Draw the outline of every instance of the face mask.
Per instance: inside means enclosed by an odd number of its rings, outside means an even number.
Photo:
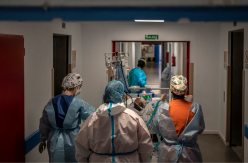
[[[79,95],[81,93],[81,89],[77,89],[77,92],[76,90],[75,96]]]

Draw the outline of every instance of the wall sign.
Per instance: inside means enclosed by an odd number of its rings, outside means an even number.
[[[148,40],[158,40],[159,36],[157,35],[145,35],[145,39]]]
[[[73,50],[72,53],[73,54],[72,59],[73,57],[72,62],[72,67],[75,68],[76,66],[76,50]]]
[[[245,51],[244,59],[245,69],[248,69],[248,50]]]

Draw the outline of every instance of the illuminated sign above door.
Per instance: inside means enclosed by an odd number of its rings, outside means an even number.
[[[148,40],[158,40],[159,36],[160,35],[145,35],[145,39]]]

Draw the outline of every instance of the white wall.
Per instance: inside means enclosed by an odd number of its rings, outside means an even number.
[[[39,118],[41,117],[43,108],[47,103],[51,97],[52,79],[51,70],[53,66],[53,33],[72,35],[72,50],[76,50],[77,54],[77,67],[73,71],[77,72],[82,73],[82,69],[80,63],[78,62],[82,60],[81,55],[81,44],[82,46],[81,37],[81,25],[78,23],[66,23],[66,29],[62,29],[61,20],[55,20],[51,22],[0,22],[0,33],[9,34],[24,35],[25,57],[24,61],[25,75],[25,137],[27,137],[37,130],[38,130],[39,126]],[[47,149],[41,156],[38,152],[37,146],[31,152],[26,155],[26,162],[40,161],[38,162],[48,161]]]
[[[226,105],[223,99],[223,92],[226,91],[226,71],[224,68],[224,51],[228,51],[228,31],[231,31],[239,29],[244,29],[244,51],[248,50],[248,23],[237,23],[237,27],[236,25],[234,28],[233,23],[221,23],[220,26],[220,40],[219,47],[220,45],[219,52],[219,100],[219,105],[220,111],[219,116],[220,114],[218,125],[219,123],[219,130],[224,139],[226,135]],[[248,95],[248,71],[246,68],[245,71],[245,119],[245,124],[248,124],[248,99],[247,101]],[[245,147],[245,160],[243,161],[247,162],[248,160],[248,154],[247,156],[248,148],[248,141],[245,137],[244,139]]]
[[[176,43],[171,43],[173,48],[172,47],[173,51],[172,54],[173,56],[173,53],[176,58],[176,65],[171,67],[171,71],[175,74],[173,75],[182,75],[183,73],[183,69],[184,65],[183,60],[184,55],[183,54],[183,43],[181,42],[174,42]]]
[[[129,55],[128,59],[128,63],[130,70],[134,68],[135,68],[135,63],[134,65],[135,59],[135,43],[131,42],[128,42],[128,53]]]
[[[135,67],[137,67],[138,61],[142,56],[141,47],[141,45],[142,47],[141,42],[135,42]]]
[[[84,80],[85,87],[82,88],[85,93],[82,98],[97,108],[101,103],[106,83],[100,80],[105,78],[104,53],[112,50],[112,40],[129,41],[143,41],[146,34],[154,33],[159,35],[159,40],[166,41],[191,41],[190,54],[190,61],[195,63],[194,80],[194,101],[200,103],[202,106],[205,118],[206,130],[218,131],[218,127],[219,111],[219,85],[215,83],[219,83],[219,62],[218,58],[219,48],[219,23],[192,23],[188,24],[166,23],[154,23],[114,22],[112,23],[108,22],[104,23],[98,22],[84,23],[82,23],[82,37],[83,41],[82,48],[82,53],[84,60],[82,60],[82,66],[83,70],[89,70],[87,71],[83,71],[82,75]],[[99,60],[96,60],[96,55]]]

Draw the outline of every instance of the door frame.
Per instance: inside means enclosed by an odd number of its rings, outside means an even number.
[[[226,146],[230,146],[231,136],[231,96],[231,86],[232,75],[231,71],[232,71],[231,67],[232,51],[232,32],[243,31],[244,34],[244,29],[236,29],[238,30],[234,30],[228,31],[228,64],[227,69],[226,88],[226,135],[225,139],[226,143]],[[242,158],[241,160],[243,163],[244,159],[244,112],[245,94],[244,90],[245,88],[245,73],[244,68],[243,66],[242,75],[242,115]],[[243,55],[245,50],[243,49]],[[244,62],[244,58],[242,62],[243,64]],[[243,39],[243,43],[244,44],[244,41]],[[243,45],[243,47],[245,46]]]
[[[72,58],[71,53],[72,55],[71,43],[71,39],[72,41],[71,35],[63,34],[53,33],[53,36],[66,36],[68,37],[67,48],[68,49],[67,52],[67,74],[72,73]],[[54,97],[54,68],[52,65],[51,75],[52,73],[52,89],[51,94],[52,92],[52,97]]]
[[[189,95],[190,85],[190,73],[189,75],[190,71],[190,41],[139,41],[135,40],[137,41],[123,40],[112,40],[112,52],[115,52],[115,43],[118,42],[138,42],[150,44],[160,44],[170,42],[182,42],[187,43],[187,75],[188,85],[188,89],[186,94]],[[114,54],[113,55],[114,57]]]

